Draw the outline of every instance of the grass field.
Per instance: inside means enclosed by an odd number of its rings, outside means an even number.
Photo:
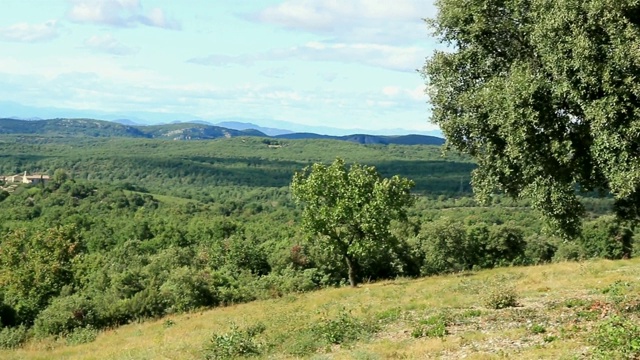
[[[609,319],[623,318],[635,321],[640,313],[640,259],[615,261],[598,260],[579,263],[559,263],[543,266],[506,268],[419,279],[403,279],[362,285],[358,288],[336,288],[179,315],[124,326],[100,333],[94,342],[72,346],[63,339],[33,340],[17,351],[0,351],[1,359],[182,359],[225,358],[224,354],[254,354],[257,358],[280,359],[310,358],[315,359],[488,359],[507,358],[530,359],[569,359],[594,357],[603,332],[616,330]],[[516,294],[516,306],[496,309],[502,300],[513,300],[509,294]],[[610,353],[603,358],[623,358],[627,355]]]

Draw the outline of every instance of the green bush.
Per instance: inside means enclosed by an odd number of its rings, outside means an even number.
[[[482,294],[481,293],[483,304],[490,309],[502,309],[517,306],[517,301],[518,297],[514,287],[498,282],[489,284],[484,290]]]
[[[468,238],[465,233],[464,224],[455,222],[447,218],[443,218],[430,223],[425,223],[418,236],[424,258],[421,270],[421,275],[432,275],[447,272],[452,272],[470,269],[475,264],[475,259],[467,257],[476,255],[475,243],[468,242]]]
[[[93,304],[90,300],[78,295],[71,295],[71,296],[55,298],[50,305],[39,314],[34,323],[34,329],[36,336],[41,337],[52,335],[68,334],[76,328],[83,327],[90,325],[96,325],[99,321]]]
[[[214,334],[208,343],[204,346],[204,358],[208,360],[213,360],[232,359],[238,357],[256,356],[261,354],[265,346],[265,344],[255,339],[257,336],[266,330],[266,325],[259,323],[245,329],[240,329],[237,325],[233,324],[229,332],[222,334]]]
[[[130,298],[121,298],[117,291],[111,291],[100,295],[95,302],[95,307],[99,320],[100,327],[116,326],[128,323],[132,321],[158,317],[164,315],[170,306],[170,299],[163,297],[163,295],[156,287],[150,286],[136,293]]]
[[[630,283],[621,281],[622,280],[618,280],[603,289],[601,293],[607,295],[607,300],[616,305],[622,305],[628,297],[628,294],[632,288]]]
[[[420,320],[412,330],[411,334],[414,338],[429,337],[443,337],[448,334],[447,325],[447,318],[443,315],[435,315],[423,320]]]
[[[605,359],[637,359],[640,355],[640,328],[635,321],[617,316],[601,321],[595,329],[589,340],[595,348],[595,355],[600,358]]]
[[[632,252],[633,233],[629,228],[622,224],[612,216],[603,216],[593,221],[589,222],[584,225],[580,242],[584,250],[586,256],[590,258],[601,258],[614,259],[629,258]]]
[[[309,331],[298,332],[293,338],[289,336],[286,340],[285,347],[287,353],[300,358],[304,358],[314,353],[322,346],[321,342],[316,335]]]
[[[546,329],[543,325],[539,324],[534,324],[529,329],[532,334],[541,334],[546,333]]]
[[[68,345],[76,345],[88,343],[93,342],[96,338],[98,334],[98,330],[94,327],[90,325],[85,326],[87,327],[76,328],[66,336],[66,341]]]
[[[577,261],[585,259],[586,257],[584,249],[580,243],[576,241],[564,241],[559,244],[555,254],[554,253],[553,261]]]
[[[324,317],[310,328],[311,332],[328,344],[339,344],[351,342],[365,337],[377,331],[377,325],[364,321],[355,317],[348,311],[342,310],[337,317],[330,318]]]
[[[498,225],[489,227],[489,236],[486,243],[482,244],[482,258],[479,265],[484,268],[489,268],[497,266],[503,266],[508,265],[521,264],[525,262],[525,253],[526,243],[524,239],[524,232],[522,228],[510,225]]]
[[[525,255],[526,263],[532,265],[536,265],[551,262],[558,248],[550,240],[545,237],[539,235],[535,235],[526,239],[526,244],[524,253]]]
[[[259,278],[254,281],[254,291],[260,299],[278,297],[291,293],[307,292],[319,288],[318,284],[321,280],[317,269],[296,270],[290,267]]]
[[[208,289],[208,285],[203,276],[192,269],[185,266],[173,270],[166,282],[160,288],[160,294],[167,301],[170,312],[183,312],[193,310],[200,307],[209,306],[214,304],[215,299]]]
[[[477,268],[493,268],[491,267],[526,263],[524,232],[520,227],[508,225],[488,225],[484,222],[465,227],[462,223],[453,221],[447,218],[442,218],[433,222],[424,225],[419,235],[420,251],[424,257],[421,271],[421,275],[431,275],[449,272],[455,272]]]
[[[153,287],[148,287],[137,293],[132,298],[124,300],[124,305],[130,317],[137,320],[141,319],[158,317],[164,315],[168,306],[168,299],[164,298],[160,291]]]
[[[128,299],[121,299],[115,295],[110,293],[106,293],[95,300],[97,316],[100,320],[101,327],[119,326],[128,323],[135,318],[128,308]]]
[[[28,338],[29,334],[27,328],[23,325],[16,327],[5,327],[0,330],[0,349],[14,349],[20,347]]]

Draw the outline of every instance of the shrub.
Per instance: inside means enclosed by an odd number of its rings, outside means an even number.
[[[98,321],[93,303],[89,300],[77,295],[73,295],[65,297],[55,298],[51,304],[39,314],[34,323],[34,331],[37,336],[42,337],[52,335],[68,334],[78,327],[84,327],[88,325],[95,325]]]
[[[162,296],[162,294],[155,287],[148,287],[137,293],[132,298],[124,300],[124,305],[129,315],[132,319],[141,319],[158,317],[165,314],[165,311],[168,307],[168,300]]]
[[[264,343],[257,341],[255,337],[265,331],[266,328],[264,324],[259,323],[246,329],[240,329],[233,323],[229,332],[222,334],[214,334],[204,349],[204,357],[208,360],[229,359],[239,357],[255,356],[260,355],[265,346]]]
[[[484,268],[517,264],[524,262],[526,242],[524,240],[524,233],[522,228],[509,225],[499,225],[490,227],[488,241],[484,244],[483,256],[480,265]]]
[[[134,319],[128,308],[128,301],[121,299],[113,293],[106,293],[102,296],[95,299],[97,316],[100,320],[100,324],[102,327],[117,326],[125,324]]]
[[[423,320],[419,321],[410,334],[415,338],[428,337],[443,337],[448,334],[446,317],[442,315],[435,315]]]
[[[532,236],[527,239],[526,244],[525,250],[524,254],[525,254],[526,263],[529,264],[536,265],[550,262],[553,258],[557,250],[556,246],[546,238],[541,236]]]
[[[321,346],[321,342],[315,334],[309,331],[303,331],[298,333],[293,337],[289,336],[285,341],[286,352],[297,357],[306,357],[316,352]]]
[[[482,295],[482,299],[484,304],[487,308],[494,309],[502,309],[517,306],[517,299],[518,297],[514,287],[504,284],[497,282],[489,285],[484,291]]]
[[[420,250],[424,257],[421,272],[424,276],[448,272],[454,272],[479,268],[486,268],[525,263],[525,250],[526,244],[523,230],[519,227],[508,225],[488,225],[484,223],[475,224],[465,228],[464,224],[454,222],[446,217],[436,221],[425,224],[419,235]]]
[[[130,298],[121,299],[117,291],[108,292],[96,297],[96,310],[99,319],[99,323],[102,327],[111,326],[116,326],[128,323],[132,321],[158,317],[165,314],[166,310],[170,305],[169,299],[165,298],[156,287],[150,286],[136,293]]]
[[[637,359],[640,355],[640,327],[633,321],[618,316],[614,316],[598,324],[590,338],[590,342],[595,346],[595,355],[604,359],[620,358],[618,359]]]
[[[464,256],[471,255],[478,253],[474,249],[470,249],[471,244],[467,242],[467,238],[463,224],[454,222],[448,218],[444,218],[434,222],[425,224],[422,229],[419,235],[419,240],[424,258],[421,270],[422,275],[432,275],[447,272],[452,272],[470,269],[474,263],[473,259],[468,259]]]
[[[341,344],[357,340],[376,332],[377,328],[374,324],[366,322],[355,317],[348,311],[342,310],[337,317],[331,318],[324,317],[312,326],[311,332],[329,344]]]
[[[627,298],[627,296],[632,284],[618,280],[601,290],[603,294],[605,294],[610,302],[616,305],[620,305],[624,303]]]
[[[23,325],[16,327],[6,327],[0,330],[0,349],[14,349],[20,347],[28,338],[28,332],[27,328]]]
[[[187,267],[181,267],[173,270],[166,282],[160,288],[161,296],[166,299],[171,312],[183,312],[206,306],[214,305],[214,299],[208,288],[207,283],[201,274],[199,274],[194,270]]]
[[[546,329],[543,325],[539,324],[535,324],[531,326],[530,330],[532,334],[541,334],[546,333]]]
[[[66,341],[68,345],[76,345],[88,343],[93,342],[96,338],[98,334],[98,330],[94,327],[90,325],[85,326],[87,327],[80,328],[76,328],[70,333],[66,337]]]
[[[585,252],[587,257],[599,258],[616,259],[626,258],[630,257],[632,251],[633,235],[632,231],[618,221],[612,216],[603,216],[595,220],[587,223],[583,227],[582,235],[580,242]]]
[[[554,261],[576,261],[584,259],[586,256],[583,247],[579,243],[572,241],[565,241],[559,244],[553,258]]]
[[[307,292],[319,288],[320,276],[317,269],[296,270],[289,267],[259,278],[254,283],[255,288],[254,291],[259,298],[269,298],[278,297],[290,293]]]

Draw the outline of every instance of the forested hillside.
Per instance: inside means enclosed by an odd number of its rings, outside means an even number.
[[[374,165],[384,178],[397,174],[415,181],[415,205],[409,208],[407,223],[392,223],[391,234],[396,241],[359,265],[359,279],[377,280],[405,276],[411,277],[516,264],[536,264],[554,260],[597,257],[618,258],[631,255],[631,233],[617,227],[607,215],[612,202],[607,199],[583,198],[594,219],[586,224],[583,239],[567,243],[543,232],[543,225],[526,203],[495,196],[490,207],[478,207],[471,196],[470,173],[475,166],[468,158],[452,154],[443,158],[439,146],[361,145],[336,140],[290,140],[247,137],[191,142],[138,138],[49,137],[40,135],[0,136],[0,174],[45,173],[52,177],[47,184],[23,185],[0,196],[0,230],[3,234],[0,255],[0,322],[0,346],[17,347],[27,339],[55,337],[89,342],[99,329],[199,308],[231,304],[344,284],[347,278],[346,263],[302,232],[300,210],[291,199],[289,187],[294,173],[313,163],[329,163],[339,156],[347,162]]]
[[[86,137],[118,137],[151,138],[177,140],[206,140],[244,136],[268,137],[267,135],[259,130],[250,128],[238,130],[197,122],[190,123],[180,122],[170,124],[154,125],[134,125],[90,119],[64,119],[34,120],[0,119],[0,134],[9,134]],[[340,136],[323,135],[311,133],[288,133],[283,135],[276,135],[275,138],[288,139],[316,139],[339,140],[362,144],[380,144],[425,145],[440,145],[444,144],[444,139],[432,136],[420,135],[386,136],[359,134]]]
[[[55,136],[90,137],[122,137],[145,138],[162,138],[176,140],[201,140],[237,136],[267,136],[257,130],[245,130],[241,131],[215,126],[193,123],[168,124],[153,126],[133,126],[112,122],[90,119],[58,119],[29,121],[10,119],[0,119],[0,134],[25,134]]]

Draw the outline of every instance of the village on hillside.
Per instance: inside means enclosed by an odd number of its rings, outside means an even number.
[[[20,184],[46,184],[50,179],[49,175],[42,174],[38,174],[28,175],[26,171],[22,174],[12,175],[0,175],[0,190],[11,192]]]

